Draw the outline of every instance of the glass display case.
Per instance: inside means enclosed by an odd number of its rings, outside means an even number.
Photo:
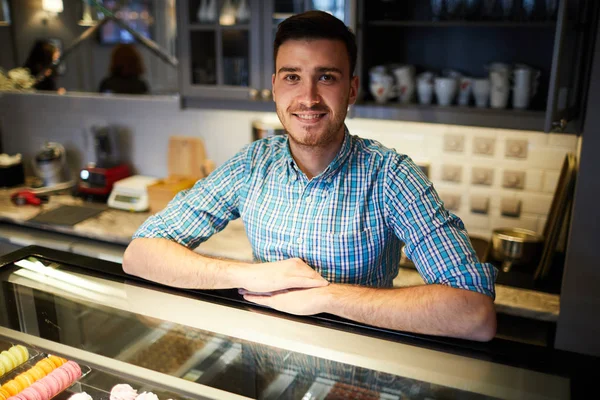
[[[85,391],[94,399],[107,399],[111,388],[118,383],[127,383],[140,392],[151,391],[161,399],[194,398],[329,399],[427,399],[540,398],[565,399],[571,396],[573,380],[565,371],[540,370],[541,365],[551,369],[552,365],[537,353],[537,365],[516,364],[470,342],[417,336],[367,327],[325,315],[313,317],[293,317],[247,303],[233,291],[203,291],[177,290],[138,279],[124,274],[119,264],[32,246],[0,258],[0,336],[7,344],[24,344],[39,358],[54,354],[79,363],[84,374],[60,396],[68,397],[70,393]],[[5,378],[0,376],[0,384],[6,384]]]

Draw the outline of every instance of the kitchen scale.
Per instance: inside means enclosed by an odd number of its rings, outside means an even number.
[[[157,182],[160,179],[152,177],[139,175],[136,175],[120,180],[114,183],[113,188],[108,199],[108,206],[113,208],[137,212],[147,211],[149,207],[149,199],[147,187]]]

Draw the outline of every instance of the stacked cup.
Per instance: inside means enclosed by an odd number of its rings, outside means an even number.
[[[382,104],[386,103],[391,98],[395,96],[394,89],[394,78],[388,74],[386,68],[383,66],[377,66],[370,69],[369,73],[370,77],[370,91],[377,103]]]
[[[415,67],[412,65],[399,65],[393,67],[392,71],[396,79],[396,89],[399,103],[406,104],[412,102],[415,91]]]
[[[536,95],[539,84],[540,71],[534,69],[526,65],[518,64],[513,72],[513,107],[516,109],[528,109],[530,100]]]
[[[507,107],[510,93],[510,80],[512,69],[510,65],[501,63],[494,63],[488,66],[490,81],[491,85],[490,98],[491,107],[493,108],[502,109]]]

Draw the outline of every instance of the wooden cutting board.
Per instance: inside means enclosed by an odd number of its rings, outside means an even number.
[[[174,178],[190,178],[196,180],[205,177],[205,167],[206,153],[204,144],[201,138],[178,136],[171,136],[169,142],[168,165],[169,177]]]

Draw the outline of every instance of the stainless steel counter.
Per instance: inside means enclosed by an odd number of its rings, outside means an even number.
[[[15,332],[14,337],[44,347],[59,347],[55,352],[95,368],[110,368],[109,359],[117,360],[111,373],[117,377],[125,363],[135,365],[134,374],[123,373],[122,380],[132,379],[143,373],[143,369],[197,383],[197,392],[212,398],[226,398],[232,394],[246,398],[333,399],[341,398],[390,399],[413,398],[465,398],[561,399],[569,398],[571,379],[555,373],[499,363],[491,352],[472,356],[464,342],[432,347],[425,338],[410,341],[381,334],[366,334],[357,327],[328,319],[292,318],[243,303],[230,294],[215,296],[146,284],[125,276],[119,266],[61,252],[41,251],[24,251],[11,261],[4,258],[0,272],[0,316],[1,334],[11,330]],[[148,374],[158,380],[160,375]]]

